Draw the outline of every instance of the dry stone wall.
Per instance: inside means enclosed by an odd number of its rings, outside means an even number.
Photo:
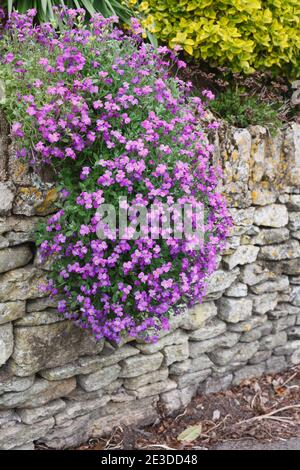
[[[166,413],[174,413],[187,405],[196,392],[213,393],[239,383],[245,379],[279,371],[300,363],[300,125],[293,124],[272,139],[264,128],[234,129],[223,125],[215,137],[215,161],[223,167],[225,178],[222,190],[227,196],[234,222],[227,249],[219,263],[218,269],[210,279],[204,303],[172,319],[172,328],[154,344],[146,344],[140,341],[129,341],[118,347],[106,342],[96,342],[92,337],[58,315],[53,300],[45,297],[39,288],[45,277],[45,271],[36,252],[33,233],[37,221],[51,213],[57,192],[45,175],[39,176],[32,174],[27,167],[15,159],[7,125],[4,119],[0,119],[0,449],[31,449],[36,441],[54,448],[67,448],[78,445],[92,436],[104,436],[117,425],[150,424],[158,418],[158,404],[164,407]]]

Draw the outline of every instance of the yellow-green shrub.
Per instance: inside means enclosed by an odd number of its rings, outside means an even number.
[[[135,5],[143,15],[143,25],[151,32],[156,34],[160,40],[168,43],[170,47],[181,45],[185,51],[196,59],[203,59],[213,65],[229,66],[233,72],[242,71],[248,73],[258,70],[271,69],[283,72],[289,76],[296,77],[300,75],[300,0],[149,0],[145,1],[129,0],[130,5]]]

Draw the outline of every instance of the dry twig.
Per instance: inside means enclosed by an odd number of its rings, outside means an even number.
[[[292,405],[283,407],[272,411],[263,415],[253,417],[246,420],[239,421],[236,425],[239,425],[252,422],[255,421],[259,421],[264,419],[268,419],[274,415],[282,411],[284,411],[290,409],[300,408],[300,404],[296,404],[298,405]],[[280,418],[279,416],[277,419]]]

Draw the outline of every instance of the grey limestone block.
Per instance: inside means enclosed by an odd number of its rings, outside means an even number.
[[[119,374],[119,377],[126,378],[136,377],[144,374],[148,372],[151,372],[160,368],[162,364],[164,356],[161,352],[157,352],[157,353],[149,355],[139,355],[128,358],[120,362],[120,366],[123,368]]]
[[[8,248],[0,249],[0,273],[4,273],[26,265],[29,263],[33,256],[32,252],[29,246],[24,244],[16,247],[12,247]]]
[[[11,426],[7,426],[1,429],[0,430],[0,450],[9,450],[18,447],[22,446],[27,443],[31,441],[39,439],[46,435],[51,429],[54,425],[54,418],[48,418],[33,425],[29,425],[18,423]]]
[[[1,324],[16,320],[16,319],[20,318],[25,315],[25,301],[13,301],[15,302],[10,302],[0,303],[0,324]]]
[[[223,320],[230,323],[237,323],[247,319],[251,316],[253,303],[251,299],[245,298],[235,299],[237,298],[222,298],[218,303],[218,307],[219,317]]]
[[[187,333],[179,329],[175,331],[165,335],[160,338],[157,342],[153,343],[142,343],[138,342],[135,344],[136,348],[144,354],[153,354],[160,351],[166,346],[174,345],[183,343],[187,341],[188,337]]]
[[[202,382],[207,379],[211,373],[211,369],[205,369],[203,370],[198,370],[200,371],[186,373],[182,375],[178,376],[171,376],[172,379],[176,382],[179,389],[182,389],[191,386],[195,385],[195,386],[200,384]]]
[[[103,341],[97,342],[90,333],[76,326],[67,320],[50,324],[35,326],[19,326],[14,328],[14,350],[11,363],[9,365],[10,368],[16,375],[23,376],[31,375],[45,368],[51,368],[63,365],[83,355],[94,354],[101,351],[104,345]]]
[[[234,372],[233,385],[237,385],[245,380],[253,378],[262,376],[265,370],[265,365],[263,362],[262,364],[245,366],[244,368],[237,370],[239,371]]]
[[[200,389],[202,393],[208,394],[212,393],[216,393],[223,390],[227,389],[231,384],[233,379],[233,375],[234,374],[230,373],[222,377],[210,377],[205,381],[203,385]]]
[[[66,405],[65,401],[59,398],[52,401],[42,406],[34,408],[22,408],[17,411],[19,416],[23,423],[30,425],[43,420],[47,418],[51,417],[65,409]]]
[[[196,393],[198,387],[199,384],[191,385],[181,389],[174,389],[170,391],[160,394],[160,402],[162,405],[166,414],[171,415],[181,409],[187,406],[191,401],[193,397]]]
[[[100,389],[108,385],[119,377],[121,369],[119,365],[116,364],[111,366],[103,368],[98,371],[91,373],[92,374],[80,375],[78,377],[78,381],[80,385],[85,391],[90,392]]]
[[[286,226],[288,223],[288,212],[286,206],[281,204],[271,204],[266,206],[260,207],[256,207],[254,215],[254,224],[259,226],[280,228]]]
[[[173,345],[167,346],[162,350],[164,357],[164,365],[169,366],[175,362],[181,361],[189,358],[189,345],[188,341],[185,342],[177,345]]]
[[[241,335],[240,333],[230,332],[228,331],[223,334],[216,337],[201,341],[190,341],[189,347],[190,353],[190,357],[194,359],[204,354],[212,351],[218,348],[230,348],[236,345],[239,340]]]
[[[276,373],[281,372],[281,371],[286,369],[287,367],[287,362],[284,356],[273,356],[266,360],[266,372],[269,373]]]
[[[36,378],[32,386],[21,392],[11,392],[0,395],[0,409],[23,408],[33,408],[42,406],[58,398],[65,397],[76,388],[76,382],[75,378],[66,379],[61,381],[51,382],[41,378]]]
[[[12,323],[6,323],[2,325],[0,325],[0,366],[6,363],[6,362],[12,354],[13,352],[14,344],[13,327]]]

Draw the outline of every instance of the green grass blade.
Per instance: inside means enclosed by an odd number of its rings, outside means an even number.
[[[95,13],[95,10],[91,1],[89,0],[81,0],[82,5],[87,11],[91,16]]]
[[[113,7],[110,1],[109,0],[105,0],[105,2],[109,11],[111,12],[111,15],[116,15],[116,12]]]
[[[95,0],[93,4],[96,11],[100,13],[105,17],[109,17],[110,15],[110,10],[108,9],[107,8],[105,1],[106,0]]]
[[[13,9],[13,0],[8,0],[7,5],[9,15],[12,11]]]
[[[48,1],[49,0],[41,0],[41,7],[45,16],[47,15]]]

